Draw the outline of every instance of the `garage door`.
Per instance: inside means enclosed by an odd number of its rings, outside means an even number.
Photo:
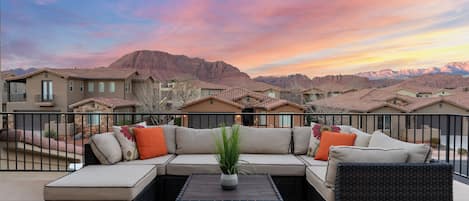
[[[189,127],[192,128],[196,128],[200,129],[207,128],[214,128],[219,127],[222,125],[230,126],[235,123],[234,122],[234,116],[236,115],[222,114],[212,114],[208,115],[202,114],[190,114],[188,117],[189,122],[188,123]]]
[[[33,130],[41,130],[41,127],[44,127],[44,124],[50,121],[56,121],[59,119],[59,115],[51,114],[53,115],[43,114],[36,114],[30,113],[32,114],[14,114],[14,118],[15,120],[14,124],[16,129]],[[33,112],[31,111],[14,111],[17,112]],[[35,111],[38,112],[45,112],[43,111]],[[46,128],[42,128],[43,131]],[[54,112],[52,111],[47,111],[50,112]]]

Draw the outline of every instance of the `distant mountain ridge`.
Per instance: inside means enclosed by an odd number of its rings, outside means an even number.
[[[245,87],[251,89],[259,89],[273,87],[265,83],[252,80],[249,75],[241,71],[235,67],[222,61],[210,62],[200,58],[191,58],[184,55],[173,55],[165,52],[145,50],[139,50],[123,56],[108,66],[111,68],[130,68],[149,73],[159,80],[166,80],[197,79],[208,82],[232,86]]]
[[[406,79],[412,77],[420,76],[428,74],[439,74],[458,75],[469,76],[469,62],[453,62],[447,64],[440,68],[436,67],[427,68],[413,69],[393,70],[389,69],[385,69],[377,71],[362,72],[354,75],[368,78],[372,80],[383,79]]]
[[[328,91],[344,91],[352,89],[359,89],[375,87],[383,87],[392,85],[401,81],[397,80],[390,79],[380,80],[371,80],[367,78],[354,75],[331,75],[319,77],[309,78],[308,76],[301,74],[293,74],[295,75],[279,76],[261,76],[254,78],[254,80],[267,83],[273,85],[283,88],[288,89],[296,89],[301,90],[311,88],[313,87]]]

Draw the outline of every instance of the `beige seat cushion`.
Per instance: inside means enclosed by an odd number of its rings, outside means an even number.
[[[217,138],[217,136],[221,136],[222,128],[206,129],[196,129],[181,127],[176,127],[176,154],[216,154],[215,145],[215,141]],[[226,128],[227,134],[231,134],[231,128]]]
[[[330,188],[325,185],[325,180],[327,168],[326,166],[311,166],[306,169],[306,179],[311,186],[327,201],[334,201],[335,197],[333,189]]]
[[[294,150],[294,154],[297,155],[303,155],[307,153],[307,151],[309,144],[311,133],[311,127],[294,127],[293,130]]]
[[[244,173],[248,174],[267,173],[276,176],[305,176],[305,167],[303,162],[292,155],[278,155],[256,154],[241,154],[240,159],[240,170]],[[221,173],[215,155],[213,154],[189,154],[185,155],[177,155],[167,166],[167,175],[188,175],[196,173]]]
[[[319,160],[315,160],[314,157],[312,157],[305,155],[301,155],[296,157],[298,158],[304,162],[306,166],[327,166],[328,162],[326,161]]]
[[[157,174],[160,175],[166,175],[166,165],[176,156],[173,154],[168,154],[168,155],[142,160],[123,161],[116,164],[123,165],[155,165],[157,168]]]
[[[121,147],[118,141],[112,132],[107,133],[97,134],[91,137],[90,144],[92,151],[101,164],[107,165],[116,163],[122,160],[122,152]]]
[[[304,163],[293,155],[287,154],[241,154],[240,158],[241,162],[240,169],[248,174],[261,174],[266,173],[275,176],[305,176],[305,167]]]
[[[154,165],[89,165],[75,172],[60,178],[46,185],[44,189],[44,199],[47,200],[132,200],[156,177],[157,173]]]
[[[291,128],[257,128],[244,126],[240,126],[239,130],[240,140],[240,147],[241,153],[246,154],[287,154],[290,152],[291,132]]]
[[[153,127],[162,127],[164,131],[165,139],[167,147],[168,152],[169,154],[173,154],[176,153],[176,130],[177,126],[171,125],[160,125],[156,126],[146,126],[150,128]]]
[[[326,180],[326,185],[329,187],[334,188],[335,184],[337,169],[338,164],[344,162],[371,163],[406,163],[408,156],[408,152],[404,149],[388,149],[372,147],[341,146],[331,146],[329,153],[329,157],[327,169]]]
[[[407,150],[409,155],[407,162],[412,163],[421,163],[428,162],[431,158],[431,146],[424,144],[416,144],[404,142],[390,137],[383,133],[379,131],[375,131],[372,135],[370,140],[369,147],[393,148],[401,148]]]
[[[214,173],[221,173],[216,159],[215,154],[185,154],[183,155],[177,155],[174,159],[170,161],[166,168],[166,173],[169,175],[190,175],[196,173],[205,173],[209,174]]]

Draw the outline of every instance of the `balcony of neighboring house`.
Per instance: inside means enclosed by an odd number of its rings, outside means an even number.
[[[34,103],[38,106],[43,107],[51,107],[55,106],[55,95],[51,94],[37,94],[39,95],[35,95]]]
[[[19,93],[15,94],[10,94],[6,96],[6,100],[9,102],[25,102],[26,100],[26,93]]]

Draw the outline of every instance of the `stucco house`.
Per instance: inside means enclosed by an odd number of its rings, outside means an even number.
[[[216,95],[204,97],[187,103],[180,108],[182,112],[192,114],[188,116],[183,116],[182,123],[185,126],[197,128],[215,127],[222,123],[229,124],[236,123],[249,126],[268,127],[289,127],[293,125],[297,126],[302,124],[302,117],[298,115],[293,116],[286,113],[303,113],[304,109],[301,105],[288,101],[270,97],[262,93],[254,92],[244,88],[230,88]],[[210,115],[197,115],[197,113],[221,113]],[[285,115],[267,115],[270,113],[285,113]],[[249,113],[260,113],[256,115]]]
[[[7,112],[66,112],[86,110],[88,112],[103,112],[101,107],[89,107],[81,103],[91,103],[96,105],[100,104],[105,100],[112,100],[112,102],[120,102],[133,103],[118,107],[119,110],[132,112],[137,110],[140,102],[152,107],[153,101],[143,99],[148,96],[153,97],[154,95],[145,93],[155,93],[153,88],[154,79],[150,76],[140,75],[136,70],[130,69],[122,69],[118,71],[106,68],[82,69],[58,69],[44,68],[28,74],[7,78],[7,99],[6,106]],[[9,119],[10,128],[21,128],[29,130],[42,130],[41,128],[47,122],[52,121],[64,123],[74,121],[63,116],[49,115],[41,117],[41,115],[27,115],[17,114]],[[24,94],[18,95],[18,88],[24,89]],[[92,123],[90,119],[87,123]]]

